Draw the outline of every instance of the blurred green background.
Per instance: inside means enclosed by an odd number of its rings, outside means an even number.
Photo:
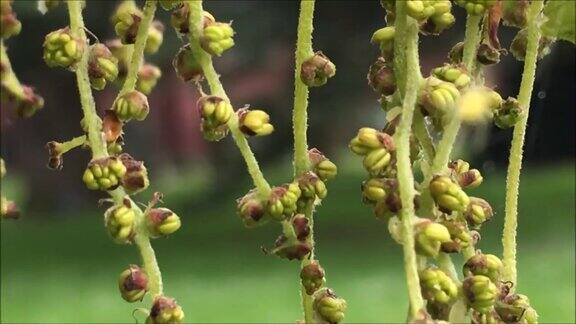
[[[79,134],[80,113],[73,75],[65,71],[48,69],[41,59],[41,45],[45,34],[66,24],[66,12],[63,7],[44,16],[37,14],[35,1],[16,1],[15,8],[24,26],[21,34],[7,43],[14,68],[24,82],[33,84],[46,99],[45,109],[29,120],[18,120],[9,114],[9,109],[1,109],[1,152],[9,172],[2,184],[1,193],[17,201],[24,213],[20,220],[1,222],[0,323],[45,323],[50,322],[131,323],[133,310],[150,304],[126,304],[119,296],[116,285],[117,276],[128,264],[140,262],[135,247],[114,245],[103,230],[103,208],[96,203],[103,195],[87,191],[79,179],[89,158],[87,152],[73,152],[66,156],[62,172],[47,171],[44,144],[51,140],[63,141]],[[183,43],[167,25],[164,45],[158,54],[145,58],[161,67],[164,75],[150,96],[151,112],[146,122],[127,125],[125,150],[146,163],[152,179],[152,188],[136,197],[144,204],[155,190],[165,193],[165,206],[177,212],[183,221],[182,229],[170,237],[153,241],[164,277],[166,294],[175,297],[184,308],[187,321],[207,323],[238,322],[293,322],[300,318],[298,264],[263,254],[261,247],[271,247],[281,228],[273,224],[253,230],[245,229],[235,214],[235,201],[252,187],[240,156],[229,138],[219,143],[206,143],[201,137],[192,88],[179,82],[171,68],[171,59]],[[348,301],[347,323],[404,322],[407,304],[401,249],[389,237],[386,225],[372,217],[370,210],[360,202],[359,186],[365,175],[360,162],[345,147],[360,126],[382,127],[384,118],[374,95],[366,84],[366,72],[379,51],[368,42],[373,31],[384,25],[384,15],[378,1],[318,1],[314,43],[337,64],[337,75],[327,86],[311,91],[310,142],[339,164],[339,176],[329,184],[329,195],[316,214],[317,253],[327,273],[329,286]],[[574,111],[576,94],[574,46],[558,42],[550,55],[540,61],[533,99],[520,192],[519,263],[519,291],[529,296],[544,323],[575,323],[575,226]],[[207,1],[206,8],[222,21],[234,20],[236,46],[215,62],[233,102],[238,107],[248,103],[269,112],[277,130],[272,136],[250,140],[270,182],[276,184],[290,181],[292,144],[290,115],[293,89],[293,54],[298,8],[297,1]],[[488,199],[497,214],[483,229],[479,249],[500,255],[506,163],[511,132],[485,126],[464,126],[457,156],[466,158],[483,173],[486,183],[470,194]],[[447,51],[464,36],[463,9],[454,8],[458,23],[439,37],[423,37],[421,47],[423,73],[443,63]],[[495,68],[487,69],[487,81],[505,97],[517,94],[522,66],[509,55]],[[107,19],[116,1],[89,1],[86,16],[87,27],[103,41],[114,36]],[[117,92],[113,87],[94,94],[100,111],[106,109]],[[506,47],[517,31],[502,27],[501,40]],[[158,11],[159,19],[168,24],[169,13]]]

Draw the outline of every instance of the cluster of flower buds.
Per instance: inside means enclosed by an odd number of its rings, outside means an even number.
[[[0,37],[3,39],[7,39],[20,33],[22,27],[21,23],[17,18],[16,13],[13,11],[12,6],[13,0],[6,0],[0,2]]]
[[[465,222],[458,219],[447,219],[441,222],[448,230],[450,234],[450,241],[448,242],[442,243],[441,248],[442,252],[449,253],[460,253],[463,249],[468,247],[474,243],[473,238],[470,232],[467,227]]]
[[[104,216],[105,226],[111,238],[117,243],[124,244],[132,242],[135,232],[135,226],[136,216],[131,204],[132,204],[130,200],[126,199],[121,204],[110,207],[105,213]]]
[[[365,127],[359,130],[357,136],[352,139],[349,145],[350,149],[355,153],[364,157],[363,164],[370,175],[377,176],[386,175],[389,171],[395,150],[394,140],[390,135],[372,128]]]
[[[313,298],[313,307],[315,319],[315,322],[320,323],[329,323],[331,324],[340,323],[344,320],[347,303],[343,298],[338,297],[332,289],[328,288],[322,288],[314,293]]]
[[[418,222],[414,225],[415,239],[415,244],[416,252],[424,256],[433,257],[433,258],[437,257],[441,249],[442,244],[451,242],[451,236],[449,230],[443,225],[427,219],[419,219]]]
[[[199,63],[194,56],[190,45],[187,44],[180,48],[178,52],[174,58],[172,63],[177,75],[185,82],[190,82],[188,81],[196,82],[201,81],[204,77],[202,68]]]
[[[469,15],[478,15],[482,14],[491,7],[497,3],[497,0],[456,0],[455,2],[460,6],[465,9]]]
[[[220,56],[227,50],[234,46],[234,41],[233,37],[235,33],[230,23],[216,22],[212,16],[212,20],[208,19],[204,19],[204,26],[200,41],[202,48],[211,55]]]
[[[430,183],[430,192],[435,201],[438,205],[440,210],[448,214],[454,211],[463,212],[467,209],[470,202],[468,195],[463,191],[459,184],[453,181],[450,177],[436,175]]]
[[[150,311],[145,323],[148,324],[180,324],[184,318],[184,313],[181,307],[177,303],[175,299],[169,297],[163,296],[158,296],[154,298],[153,304]]]
[[[106,45],[99,43],[89,46],[89,53],[88,70],[91,86],[97,90],[103,90],[107,83],[115,81],[118,76],[119,71],[118,68],[118,60],[111,52]]]
[[[383,57],[379,57],[376,62],[371,65],[367,77],[368,83],[377,94],[384,96],[389,96],[393,94],[396,90],[396,80],[393,68],[391,64]]]
[[[333,77],[336,72],[336,66],[331,62],[329,58],[320,51],[316,51],[313,56],[307,59],[302,63],[300,73],[300,78],[303,83],[309,87],[318,87],[323,85],[327,83],[328,79]]]
[[[142,17],[142,12],[133,0],[125,0],[120,3],[111,17],[110,21],[113,26],[118,37],[119,37],[123,44],[135,44],[136,38]]]
[[[443,81],[433,76],[429,76],[425,81],[419,93],[418,104],[424,114],[424,115],[431,116],[434,121],[443,125],[446,123],[445,118],[446,116],[450,116],[460,95],[460,93],[456,85],[451,82]]]
[[[261,110],[250,110],[246,108],[242,108],[237,111],[238,118],[239,122],[239,127],[242,132],[243,133],[248,136],[265,136],[271,134],[274,130],[274,126],[270,122],[270,117],[265,111]]]
[[[271,253],[281,258],[284,258],[290,260],[301,260],[309,254],[312,248],[309,238],[311,231],[308,218],[303,214],[297,214],[293,216],[288,225],[292,228],[293,233],[288,233],[282,234],[275,240],[274,248]]]
[[[7,199],[3,196],[0,196],[0,217],[4,219],[4,218],[9,219],[14,219],[19,218],[19,210],[14,202]],[[6,173],[6,170],[4,160],[0,158],[0,179],[2,179]]]
[[[282,186],[272,188],[270,195],[266,203],[266,213],[273,219],[280,221],[292,216],[297,210],[297,202],[301,195],[301,191],[297,183],[290,183]]]
[[[308,155],[312,171],[323,181],[327,181],[333,179],[337,174],[337,166],[325,156],[322,152],[315,148],[309,150]]]
[[[177,231],[181,226],[181,221],[178,215],[172,211],[166,208],[152,208],[147,210],[144,215],[149,235],[153,238],[156,238],[169,235]]]
[[[362,183],[361,187],[362,191],[362,199],[365,204],[373,205],[374,215],[379,219],[385,221],[396,215],[402,207],[398,189],[398,180],[395,178],[370,178]],[[418,195],[415,199],[416,204]]]
[[[308,295],[312,295],[325,284],[325,272],[317,260],[312,261],[301,269],[300,276],[302,285],[305,289]]]
[[[435,77],[441,80],[452,83],[459,89],[465,88],[471,83],[471,78],[466,71],[464,67],[460,66],[452,65],[447,64],[447,65],[433,69],[431,74]]]
[[[323,200],[327,195],[327,188],[325,184],[318,175],[311,171],[307,171],[296,179],[296,180],[301,191],[301,195],[298,203],[300,207],[306,204],[311,201],[315,201],[316,199]]]
[[[139,301],[143,299],[145,295],[148,290],[148,278],[146,274],[139,266],[135,265],[131,265],[120,274],[118,282],[119,291],[123,299],[131,303]]]
[[[114,103],[112,109],[120,121],[129,121],[133,119],[140,121],[144,120],[147,116],[149,112],[149,106],[147,97],[141,92],[136,90],[132,90],[120,95]]]
[[[214,141],[218,141],[225,137],[228,133],[229,129],[227,125],[228,122],[234,113],[234,110],[231,104],[227,101],[220,97],[214,96],[202,96],[197,103],[197,109],[202,119],[201,128],[202,133],[207,140]]]
[[[476,254],[467,260],[463,267],[464,276],[469,277],[467,276],[481,275],[485,276],[489,278],[495,283],[499,283],[502,269],[503,269],[503,264],[501,260],[496,256],[491,254],[484,254],[477,250]]]
[[[371,39],[371,43],[379,45],[381,52],[382,57],[387,61],[392,61],[394,56],[394,39],[396,34],[394,26],[388,26],[379,29],[375,31]]]
[[[451,14],[451,2],[448,0],[407,0],[407,12],[409,16],[419,21],[423,33],[436,35],[453,25],[455,21],[455,17]]]
[[[88,166],[83,175],[83,180],[87,187],[92,190],[100,190],[107,191],[116,189],[121,184],[121,180],[126,172],[126,168],[120,159],[113,157],[107,157],[109,158],[104,158],[93,160],[88,164]]]
[[[487,314],[492,310],[499,293],[498,287],[492,282],[490,278],[482,275],[472,275],[463,280],[462,287],[464,296],[469,307],[482,314]]]
[[[430,303],[448,305],[452,304],[458,296],[458,287],[454,281],[445,273],[440,269],[433,267],[429,267],[419,272],[420,284],[423,297]]]
[[[62,67],[73,71],[78,63],[81,59],[85,49],[86,45],[82,40],[72,35],[71,31],[69,27],[66,27],[49,33],[46,37],[43,46],[44,49],[43,58],[46,63],[49,67]]]
[[[470,203],[467,210],[464,212],[464,216],[469,226],[472,228],[478,229],[483,223],[491,219],[493,215],[493,210],[489,203],[485,200],[480,198],[474,197],[470,197]]]
[[[453,180],[462,188],[475,188],[479,186],[482,182],[483,178],[479,170],[475,169],[470,169],[469,163],[463,160],[459,159],[449,163],[448,166],[451,172],[450,175]]]

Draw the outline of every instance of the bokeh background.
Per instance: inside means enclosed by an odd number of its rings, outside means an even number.
[[[126,266],[139,260],[136,248],[112,244],[103,227],[103,209],[96,202],[104,196],[87,191],[80,178],[90,155],[85,151],[75,151],[66,155],[62,172],[47,170],[44,144],[51,140],[66,140],[80,133],[80,107],[72,73],[46,68],[40,55],[44,35],[67,24],[64,6],[42,17],[36,10],[34,1],[16,1],[15,8],[24,26],[21,34],[7,43],[14,68],[23,82],[35,85],[46,101],[45,109],[29,120],[14,119],[8,109],[2,109],[1,152],[9,171],[2,183],[2,194],[17,200],[24,216],[18,220],[1,222],[1,323],[92,322],[133,322],[132,311],[145,305],[123,303],[117,292],[116,277]],[[252,188],[241,158],[230,138],[218,143],[206,143],[201,137],[193,87],[180,83],[171,67],[172,57],[183,43],[168,26],[161,52],[145,59],[162,67],[163,78],[150,96],[151,112],[146,121],[127,125],[124,150],[147,163],[152,182],[151,189],[136,198],[145,203],[154,190],[165,193],[165,205],[178,213],[184,222],[181,230],[170,237],[153,241],[163,273],[166,293],[177,298],[190,322],[293,322],[300,317],[298,283],[298,264],[262,254],[261,247],[271,246],[281,229],[273,224],[254,230],[245,229],[235,214],[235,199]],[[323,51],[337,64],[338,74],[325,87],[311,90],[309,145],[318,147],[339,164],[339,176],[329,186],[330,194],[318,211],[316,226],[317,252],[327,272],[329,285],[349,302],[347,322],[401,322],[405,319],[407,300],[401,251],[388,235],[385,224],[376,220],[360,200],[359,185],[365,176],[360,161],[346,150],[347,143],[361,126],[381,127],[385,118],[365,80],[367,69],[377,56],[377,48],[368,43],[373,30],[384,26],[384,13],[377,1],[318,1],[314,36],[315,48]],[[525,164],[521,181],[519,244],[519,290],[528,295],[545,323],[575,323],[575,210],[574,157],[575,57],[573,45],[558,41],[550,55],[540,61],[527,137]],[[215,62],[235,106],[249,105],[268,110],[277,129],[272,136],[250,140],[269,180],[275,184],[291,180],[291,116],[293,85],[293,57],[298,9],[297,1],[210,1],[204,6],[220,20],[234,20],[236,46]],[[457,152],[482,171],[486,182],[471,194],[489,199],[497,214],[484,228],[480,248],[500,255],[506,163],[511,133],[489,125],[465,126]],[[439,37],[423,37],[421,44],[422,70],[426,72],[444,62],[447,51],[464,36],[463,10],[455,8],[458,23]],[[503,97],[517,95],[522,67],[510,54],[498,66],[488,69],[488,83],[497,87]],[[85,16],[87,27],[103,41],[115,36],[107,18],[114,6],[114,1],[89,1]],[[117,91],[113,86],[95,94],[99,109],[108,108]],[[516,31],[502,27],[501,42],[508,46]],[[158,10],[159,19],[168,25],[169,13]]]

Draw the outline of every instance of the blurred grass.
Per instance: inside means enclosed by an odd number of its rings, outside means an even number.
[[[245,230],[235,216],[233,198],[241,196],[247,187],[245,183],[239,183],[238,187],[202,202],[197,199],[185,200],[186,195],[181,193],[172,200],[167,196],[167,206],[179,212],[184,224],[183,229],[172,237],[154,242],[164,277],[166,294],[176,297],[185,310],[187,322],[279,322],[292,323],[299,318],[298,264],[263,255],[260,246],[271,246],[280,229],[272,224],[256,230]],[[86,206],[86,210],[64,217],[49,217],[49,211],[44,215],[29,215],[15,222],[3,222],[1,230],[1,323],[8,323],[75,323],[134,322],[131,314],[134,309],[149,304],[126,304],[117,294],[116,278],[126,265],[139,262],[136,250],[129,246],[117,246],[110,242],[102,227],[102,217],[93,206]],[[358,189],[361,169],[342,170],[340,175],[330,186],[330,194],[316,216],[318,254],[327,272],[329,285],[348,301],[347,323],[401,322],[405,319],[406,295],[400,250],[387,235],[386,226],[372,217],[370,211],[360,203]],[[574,220],[574,165],[556,165],[543,168],[529,168],[524,171],[521,186],[519,242],[519,291],[528,295],[541,316],[541,323],[574,323],[575,287]],[[485,174],[486,183],[472,195],[484,197],[491,202],[497,214],[494,220],[484,228],[480,249],[500,254],[500,236],[504,203],[503,195],[505,180],[502,173]],[[280,172],[272,171],[272,178],[278,181]]]

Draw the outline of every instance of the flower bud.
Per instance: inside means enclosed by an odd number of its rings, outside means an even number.
[[[441,223],[449,230],[450,236],[450,242],[442,243],[441,250],[446,253],[458,253],[472,244],[473,244],[473,239],[470,233],[467,228],[465,223],[457,220],[446,220]]]
[[[371,39],[371,43],[379,45],[382,55],[386,60],[392,60],[394,53],[394,49],[395,27],[393,26],[388,26],[377,30],[373,35]]]
[[[331,179],[335,177],[337,173],[337,166],[327,158],[325,156],[322,152],[315,148],[308,150],[308,155],[311,166],[313,171],[318,175],[321,180],[326,181]]]
[[[329,58],[320,51],[316,51],[313,56],[307,59],[302,63],[300,73],[300,78],[303,83],[309,87],[318,87],[323,85],[327,83],[328,79],[333,77],[336,73],[336,69],[335,64],[331,62]]]
[[[171,234],[178,230],[181,226],[181,222],[179,217],[175,213],[170,210],[166,208],[153,208],[146,213],[146,224],[151,237],[156,238],[162,236],[166,236]]]
[[[449,82],[455,85],[459,89],[465,88],[470,84],[471,80],[470,76],[466,72],[463,68],[458,66],[452,65],[444,65],[444,66],[436,68],[432,70],[432,74],[437,78],[444,81]]]
[[[448,213],[455,211],[464,212],[468,207],[470,200],[466,193],[461,189],[459,185],[455,183],[447,176],[440,176],[436,175],[432,180],[429,187],[433,198],[438,205],[441,211]]]
[[[132,208],[130,200],[126,199],[122,204],[109,208],[105,213],[105,226],[111,238],[118,244],[125,244],[130,243],[135,235],[135,224],[136,216],[134,211]]]
[[[464,213],[464,216],[469,226],[472,228],[478,229],[483,223],[491,219],[493,215],[493,211],[489,203],[483,199],[474,197],[470,197],[470,203],[467,209]]]
[[[143,162],[134,160],[129,154],[125,153],[117,156],[124,165],[126,169],[126,172],[122,179],[122,185],[126,192],[130,195],[134,194],[146,189],[149,185],[149,181],[146,167],[145,167]]]
[[[370,204],[374,204],[376,203],[385,201],[387,194],[385,182],[385,178],[371,178],[363,182],[362,182],[361,186],[363,202]]]
[[[136,84],[136,89],[146,95],[150,94],[153,89],[156,85],[159,79],[162,75],[161,70],[156,66],[152,64],[145,64],[140,67],[138,72],[138,76]]]
[[[141,268],[136,265],[130,265],[128,269],[125,270],[120,274],[118,284],[119,290],[122,298],[128,302],[132,303],[137,301],[141,301],[148,290],[148,278],[145,272]]]
[[[90,82],[92,87],[97,90],[103,90],[107,82],[113,82],[117,77],[119,72],[118,69],[118,60],[104,44],[97,43],[89,47],[88,73],[90,78]]]
[[[275,243],[275,247],[272,253],[281,258],[284,258],[290,260],[295,260],[293,259],[301,260],[310,253],[311,249],[310,243],[294,239],[288,239],[285,235],[280,235],[277,239]]]
[[[120,137],[115,140],[116,141],[108,142],[107,143],[107,150],[110,155],[115,156],[119,155],[123,151],[123,147],[124,143],[122,138]]]
[[[463,42],[459,42],[453,46],[449,52],[448,57],[449,60],[451,64],[459,64],[462,62],[463,56],[463,52],[464,44]]]
[[[364,127],[359,130],[357,136],[351,140],[349,146],[351,150],[355,153],[359,155],[366,155],[372,151],[379,148],[383,148],[390,152],[395,151],[395,147],[393,137],[383,132],[378,131],[372,128]]]
[[[499,108],[494,111],[494,122],[499,128],[504,129],[513,127],[522,117],[525,112],[524,108],[520,106],[520,104],[514,97],[510,97],[505,100]]]
[[[117,99],[112,108],[118,118],[122,121],[129,121],[133,119],[140,121],[144,120],[147,116],[149,112],[149,107],[147,98],[143,93],[136,90],[132,90],[123,94]]]
[[[323,323],[340,323],[344,320],[347,304],[345,300],[337,296],[331,288],[323,288],[314,293],[313,308],[316,321],[314,322]]]
[[[457,176],[468,171],[469,171],[470,165],[469,163],[461,159],[460,159],[453,161],[449,162],[448,167],[448,168],[452,170],[452,173],[456,176]]]
[[[498,293],[498,289],[495,284],[491,282],[490,278],[482,275],[474,275],[463,280],[462,287],[467,304],[467,305],[480,313],[484,314],[488,313],[494,304]]]
[[[39,110],[43,108],[44,104],[44,99],[39,95],[35,92],[34,88],[24,85],[22,87],[23,93],[23,97],[18,98],[16,102],[16,112],[18,116],[24,118],[28,118],[32,116]]]
[[[230,103],[219,97],[215,96],[202,96],[197,103],[197,108],[201,117],[202,117],[201,130],[206,139],[212,141],[218,141],[223,138],[228,134],[229,129],[226,124],[229,120],[234,112],[233,108]]]
[[[370,175],[375,176],[383,175],[387,169],[390,165],[390,163],[392,156],[388,150],[384,148],[379,148],[373,150],[367,154],[365,156],[363,160],[363,165]]]
[[[396,90],[396,80],[393,68],[383,57],[379,57],[376,62],[371,65],[367,76],[369,84],[377,94],[388,96],[393,94]]]
[[[309,219],[303,214],[295,214],[291,221],[293,229],[297,239],[302,242],[306,242],[307,241],[309,237],[311,232],[311,228],[309,224]]]
[[[484,65],[492,65],[496,64],[500,62],[500,52],[499,50],[494,48],[489,44],[485,43],[481,43],[478,48],[476,57],[478,62],[479,62]]]
[[[43,46],[44,48],[43,59],[49,67],[62,67],[74,71],[78,62],[81,60],[86,45],[79,39],[72,35],[68,26],[50,33],[46,37]]]
[[[457,176],[457,181],[461,188],[475,188],[479,186],[483,181],[483,178],[479,170],[475,169],[470,170],[462,173]]]
[[[324,183],[314,172],[308,171],[300,176],[297,180],[299,186],[301,190],[301,197],[305,199],[315,199],[316,197],[319,199],[324,199],[327,195],[327,189]]]
[[[433,6],[433,2],[429,1],[419,0],[407,0],[406,3],[407,14],[411,17],[417,20],[422,21],[426,19],[434,14],[435,10]]]
[[[478,15],[482,14],[497,2],[497,0],[456,0],[455,2],[460,6],[465,9],[469,15]]]
[[[439,35],[443,31],[451,27],[455,23],[455,19],[454,15],[450,12],[446,12],[441,14],[436,14],[430,17],[426,22],[426,23],[421,26],[421,29],[424,34]]]
[[[434,77],[428,77],[422,89],[419,94],[418,101],[418,105],[422,108],[424,113],[433,117],[440,118],[450,111],[454,109],[457,100],[460,96],[460,92],[455,85],[449,82],[446,82]]]
[[[416,225],[416,237],[415,241],[416,245],[415,247],[417,252],[422,255],[435,258],[440,251],[442,243],[446,243],[451,241],[449,230],[444,225],[430,221],[425,221]]]
[[[300,274],[301,281],[302,285],[305,289],[307,294],[311,295],[323,286],[325,282],[325,271],[320,265],[318,261],[314,260],[307,265],[302,268]]]
[[[2,196],[1,198],[0,196],[0,217],[3,219],[18,219],[20,216],[20,212],[15,202],[9,200]]]
[[[269,115],[265,112],[261,110],[255,110],[241,109],[236,113],[238,113],[239,123],[240,130],[247,136],[265,136],[271,134],[274,130],[274,126],[269,123],[270,119]]]
[[[190,44],[186,44],[186,45],[180,48],[174,59],[172,63],[177,75],[185,82],[191,81],[196,82],[201,81],[204,77],[203,70],[199,63],[194,56],[191,48]]]
[[[296,212],[297,206],[297,202],[300,196],[301,192],[297,184],[295,183],[291,183],[283,186],[272,188],[270,195],[268,199],[266,210],[269,215],[273,218],[280,221],[286,218],[291,216]]]
[[[12,8],[12,0],[6,1],[0,1],[0,37],[3,39],[7,39],[11,37],[19,34],[21,30],[21,22],[17,18],[16,14]]]
[[[238,199],[237,200],[237,211],[239,216],[244,223],[245,226],[250,228],[258,226],[263,224],[267,222],[269,218],[266,212],[266,208],[264,204],[258,195],[256,189],[253,189],[244,196]]]
[[[165,29],[163,24],[160,21],[156,20],[151,23],[149,30],[147,38],[144,51],[148,54],[153,54],[157,52],[162,44],[163,40],[163,34]]]
[[[458,297],[458,287],[450,277],[440,269],[430,267],[420,271],[419,275],[421,288],[423,297],[429,302],[435,304],[440,304],[449,305]]]
[[[529,0],[520,0],[516,1],[502,1],[502,18],[503,24],[507,26],[511,26],[519,28],[524,28],[527,24],[527,16],[529,4]]]
[[[466,262],[463,267],[463,272],[465,276],[482,275],[490,278],[493,282],[497,283],[500,279],[501,273],[503,269],[503,264],[501,260],[496,256],[491,254],[484,254],[478,251],[477,251],[475,255],[469,258]]]
[[[505,297],[501,302],[497,302],[495,306],[496,312],[505,323],[524,323],[529,324],[538,323],[538,313],[531,307],[530,302],[527,296],[520,294],[513,294]]]
[[[234,46],[234,42],[233,37],[235,33],[233,29],[229,23],[214,22],[204,27],[203,33],[200,40],[202,48],[211,55],[221,56],[224,52]]]
[[[107,191],[116,189],[120,184],[120,179],[126,174],[126,168],[118,158],[113,157],[109,157],[96,160],[92,160],[89,164],[83,175],[83,180],[87,187],[92,190],[100,190]]]
[[[146,320],[146,324],[180,324],[184,318],[184,313],[181,307],[177,303],[175,299],[164,296],[159,296],[154,299],[148,318]]]
[[[510,50],[513,56],[519,61],[524,61],[526,54],[528,38],[528,31],[526,28],[519,31],[513,40],[510,46]],[[554,39],[546,36],[542,36],[539,43],[538,50],[538,59],[541,59],[545,56],[549,54],[551,50],[550,46],[554,41]]]
[[[163,9],[168,11],[173,9],[183,4],[183,0],[159,0],[158,2]]]
[[[133,1],[128,0],[121,3],[120,4],[110,19],[117,35],[123,44],[134,44],[136,40],[137,34],[143,14]]]

